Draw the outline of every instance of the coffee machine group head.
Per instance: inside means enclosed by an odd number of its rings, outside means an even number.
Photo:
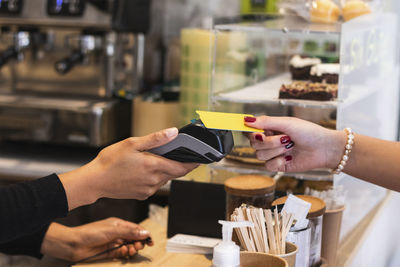
[[[46,35],[42,33],[35,27],[18,27],[17,31],[11,34],[12,40],[12,44],[7,48],[1,52],[0,57],[0,69],[11,60],[23,61],[24,57],[24,51],[30,48],[33,49],[37,49],[38,47],[46,42]],[[6,26],[1,29],[1,33],[4,34],[9,35],[9,27]]]
[[[65,74],[69,72],[75,65],[80,64],[88,64],[89,55],[93,53],[101,53],[103,49],[104,39],[105,33],[93,33],[83,32],[81,35],[67,36],[65,42],[68,49],[71,50],[71,54],[55,63],[55,70],[60,74]]]

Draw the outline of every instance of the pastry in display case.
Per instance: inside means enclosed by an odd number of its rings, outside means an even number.
[[[345,21],[347,21],[359,16],[371,13],[371,9],[368,4],[360,0],[350,0],[345,3],[342,10],[343,12],[343,17]]]
[[[255,164],[264,164],[264,161],[257,159],[256,153],[255,149],[249,146],[237,146],[233,148],[233,149],[226,157],[227,159],[246,163]]]
[[[357,17],[374,12],[382,11],[384,5],[384,1],[378,0],[281,0],[278,5],[280,11],[284,14],[295,14],[305,20],[317,24],[339,24],[345,21],[345,22]]]
[[[296,55],[290,59],[290,71],[293,82],[289,84],[284,84],[280,87],[279,94],[279,99],[301,99],[325,101],[329,101],[337,98],[337,86],[339,78],[340,64],[328,63],[321,64],[321,59],[317,58],[302,57],[298,55]]]
[[[311,3],[310,16],[311,22],[318,23],[333,23],[337,22],[341,13],[340,9],[337,4],[336,4],[331,0],[316,0]]]
[[[312,67],[316,65],[321,63],[321,59],[313,57],[314,58],[306,57],[301,57],[300,55],[296,55],[290,59],[290,70],[292,77],[293,80],[309,80],[310,78],[310,72]]]
[[[279,99],[297,99],[310,100],[329,101],[335,99],[337,96],[337,91],[338,89],[337,84],[320,83],[316,83],[305,81],[295,81],[290,84],[283,84],[280,89],[279,94]]]
[[[332,64],[319,64],[312,67],[310,71],[310,80],[313,82],[335,84],[337,84],[339,79],[340,64],[336,64],[330,63]]]

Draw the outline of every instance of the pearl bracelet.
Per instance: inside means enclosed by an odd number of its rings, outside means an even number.
[[[354,144],[354,135],[351,129],[349,128],[345,128],[344,131],[346,132],[347,136],[347,142],[345,146],[345,150],[340,162],[336,169],[332,172],[335,174],[339,174],[344,168],[349,158],[349,154],[351,153],[353,144]]]

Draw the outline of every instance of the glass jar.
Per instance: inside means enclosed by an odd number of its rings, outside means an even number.
[[[235,209],[243,204],[254,206],[254,207],[267,209],[271,207],[271,204],[274,198],[275,190],[275,182],[273,178],[267,176],[257,175],[242,175],[240,176],[232,177],[226,180],[224,184],[226,193],[226,219],[229,220],[231,215]]]

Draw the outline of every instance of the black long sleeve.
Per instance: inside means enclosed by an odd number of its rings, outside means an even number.
[[[40,258],[43,256],[40,251],[43,239],[47,231],[50,224],[46,224],[38,229],[35,233],[18,238],[9,242],[0,244],[0,252],[7,254],[16,255],[26,255],[38,258]]]
[[[0,188],[0,244],[7,243],[28,235],[36,234],[53,220],[67,215],[68,211],[68,204],[64,188],[56,173],[52,175],[33,181],[19,183],[6,187]]]

